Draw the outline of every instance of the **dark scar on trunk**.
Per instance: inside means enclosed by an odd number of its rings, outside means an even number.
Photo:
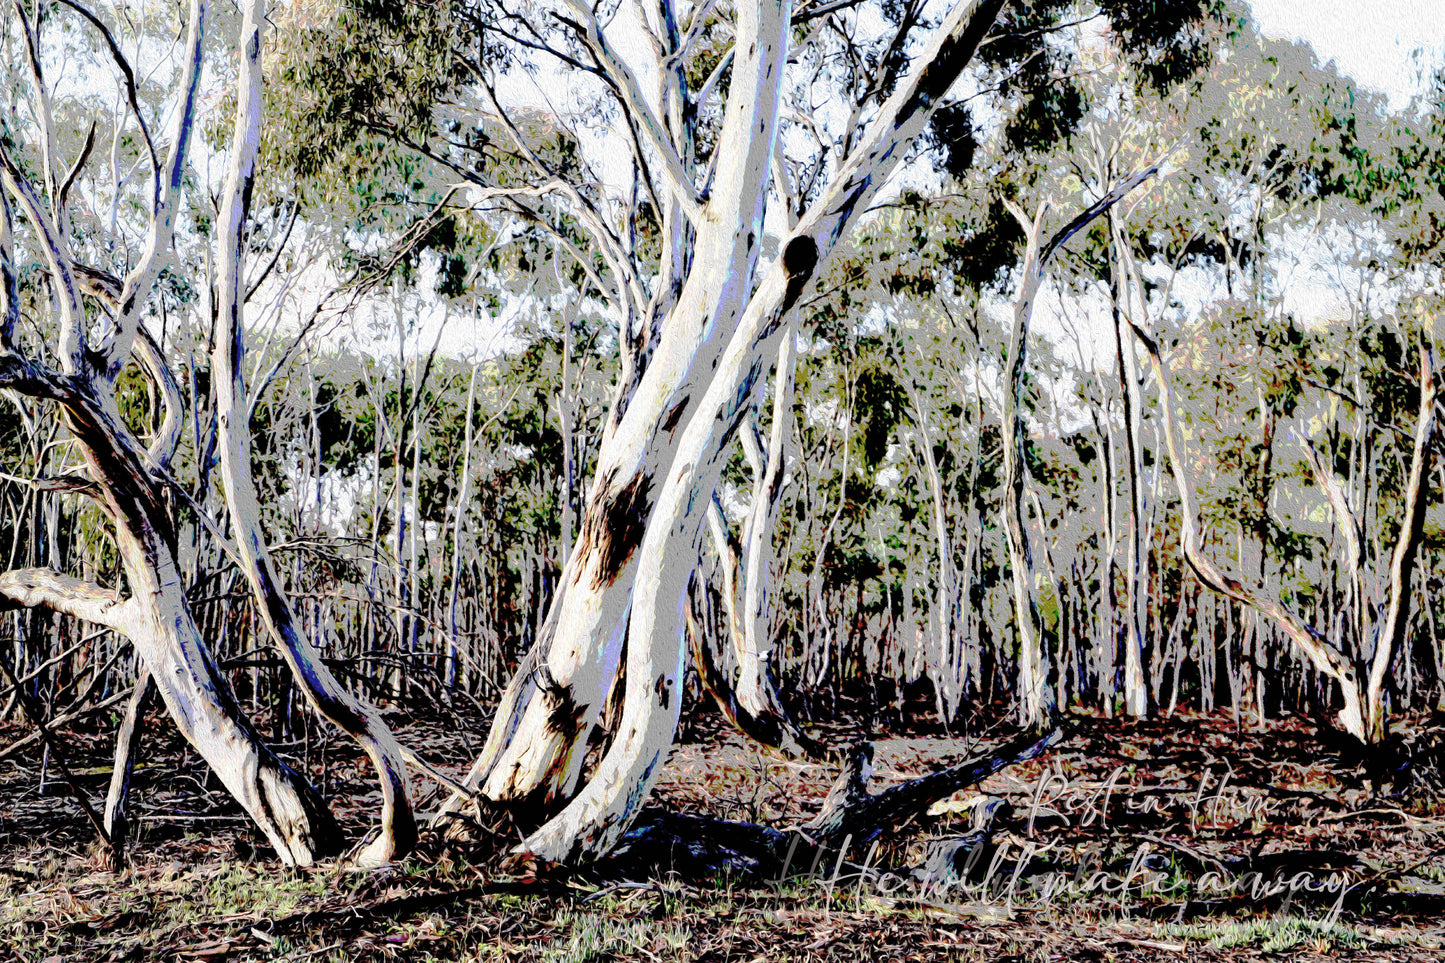
[[[553,731],[571,740],[580,730],[584,710],[572,696],[569,688],[558,683],[544,665],[538,667],[534,675],[538,685],[544,692],[548,709],[547,713],[548,727]]]
[[[583,551],[600,550],[599,566],[595,585],[602,586],[612,582],[640,543],[645,530],[650,505],[651,477],[644,473],[639,475],[611,498],[605,501],[597,512],[590,512],[584,522],[579,548]]]
[[[690,403],[690,396],[683,398],[672,407],[668,412],[661,426],[662,431],[671,432],[677,425]]]
[[[660,674],[655,681],[655,688],[659,701],[659,707],[665,710],[669,708],[671,699],[672,685],[666,674]]]

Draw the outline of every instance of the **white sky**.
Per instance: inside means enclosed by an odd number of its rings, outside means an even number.
[[[1264,36],[1281,39],[1301,39],[1313,45],[1322,64],[1334,59],[1342,73],[1352,76],[1359,84],[1388,93],[1392,107],[1403,107],[1413,95],[1421,91],[1420,64],[1411,56],[1418,48],[1426,48],[1425,66],[1439,64],[1445,45],[1445,0],[1251,0],[1252,9]]]

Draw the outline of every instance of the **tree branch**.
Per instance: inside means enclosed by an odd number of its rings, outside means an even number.
[[[27,60],[36,96],[35,114],[40,128],[42,164],[45,187],[51,202],[51,213],[57,223],[61,222],[62,209],[58,205],[58,184],[56,168],[58,163],[53,113],[49,94],[45,85],[37,33],[40,22],[41,3],[35,3],[36,16],[33,23],[27,18],[19,0],[14,0],[14,8],[23,30]]]
[[[573,25],[604,69],[624,108],[648,145],[658,154],[670,192],[695,223],[701,214],[701,200],[692,179],[661,121],[643,95],[635,74],[616,52],[596,18],[595,12],[583,0],[570,0],[569,5],[582,22]]]
[[[546,180],[560,182],[563,186],[563,194],[570,204],[574,214],[592,237],[617,280],[618,293],[624,300],[623,313],[627,318],[638,315],[648,300],[642,284],[618,237],[607,225],[594,204],[582,196],[575,186],[559,176],[532,149],[501,105],[494,88],[476,66],[463,59],[463,63],[472,73],[485,93],[520,154]],[[491,187],[482,183],[483,188]]]
[[[1416,551],[1422,538],[1427,505],[1431,456],[1429,443],[1434,430],[1436,403],[1441,388],[1435,370],[1432,346],[1427,332],[1420,347],[1420,400],[1408,481],[1405,491],[1402,524],[1392,554],[1388,582],[1389,593],[1386,614],[1377,631],[1376,646],[1370,669],[1368,691],[1375,697],[1381,691],[1392,660],[1404,641],[1411,590],[1410,584]],[[1371,700],[1372,708],[1380,704],[1377,697]]]
[[[923,130],[935,107],[971,61],[977,49],[993,25],[1007,0],[972,0],[953,9],[928,48],[865,129],[856,146],[843,161],[831,187],[813,205],[802,220],[800,230],[812,235],[825,257],[901,161],[903,152]]]
[[[127,634],[130,630],[130,620],[134,615],[129,599],[121,599],[116,591],[44,568],[15,569],[0,575],[0,605],[10,608],[23,607],[28,608],[43,607]]]
[[[108,27],[90,11],[72,0],[58,0],[63,4],[73,9],[92,24],[102,35],[118,68],[124,77],[129,105],[138,125],[151,160],[153,188],[153,206],[160,194],[160,164],[152,138],[139,107],[136,81],[134,72]]]
[[[0,179],[24,208],[44,250],[55,280],[56,298],[60,311],[59,354],[66,374],[75,375],[86,371],[84,316],[65,241],[46,211],[33,187],[5,148],[0,143]]]
[[[184,61],[186,76],[169,131],[170,150],[153,204],[151,220],[145,247],[138,262],[126,276],[114,329],[101,347],[106,378],[113,380],[131,352],[139,321],[140,309],[150,293],[172,239],[190,138],[194,123],[199,82],[203,66],[203,41],[206,0],[190,0]]]
[[[1299,440],[1316,480],[1328,498],[1346,545],[1346,563],[1350,576],[1361,596],[1357,601],[1361,605],[1365,605],[1363,573],[1364,559],[1363,538],[1359,519],[1349,504],[1348,498],[1336,475],[1322,465],[1312,443],[1291,430]]]

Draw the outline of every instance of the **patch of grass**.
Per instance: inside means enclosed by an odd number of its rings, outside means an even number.
[[[545,950],[542,955],[543,963],[593,963],[618,958],[625,959],[645,955],[652,959],[682,961],[686,959],[684,951],[692,935],[690,930],[681,923],[622,918],[590,912],[565,911],[558,914],[555,920],[561,930],[568,933],[565,939]]]
[[[1187,925],[1173,924],[1161,928],[1160,935],[1165,938],[1205,941],[1217,949],[1257,947],[1265,952],[1279,952],[1303,947],[1322,953],[1333,950],[1364,948],[1377,941],[1357,928],[1338,922],[1328,923],[1324,921],[1291,916],[1238,921],[1219,921]]]
[[[329,875],[321,873],[308,874],[285,872],[279,873],[268,867],[255,867],[243,864],[233,864],[210,879],[203,892],[196,894],[208,914],[225,915],[248,913],[276,916],[289,914],[302,904],[320,897],[328,890]]]

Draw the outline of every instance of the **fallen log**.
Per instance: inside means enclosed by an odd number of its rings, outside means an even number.
[[[1035,758],[1063,740],[1061,728],[1041,736],[1030,734],[1014,739],[992,752],[872,794],[868,791],[873,751],[870,743],[855,745],[818,815],[802,827],[787,830],[653,808],[645,811],[612,852],[594,867],[605,878],[652,878],[669,872],[693,879],[727,873],[774,880],[822,866],[833,867],[849,850],[866,845],[924,815],[931,805],[1010,766]]]

